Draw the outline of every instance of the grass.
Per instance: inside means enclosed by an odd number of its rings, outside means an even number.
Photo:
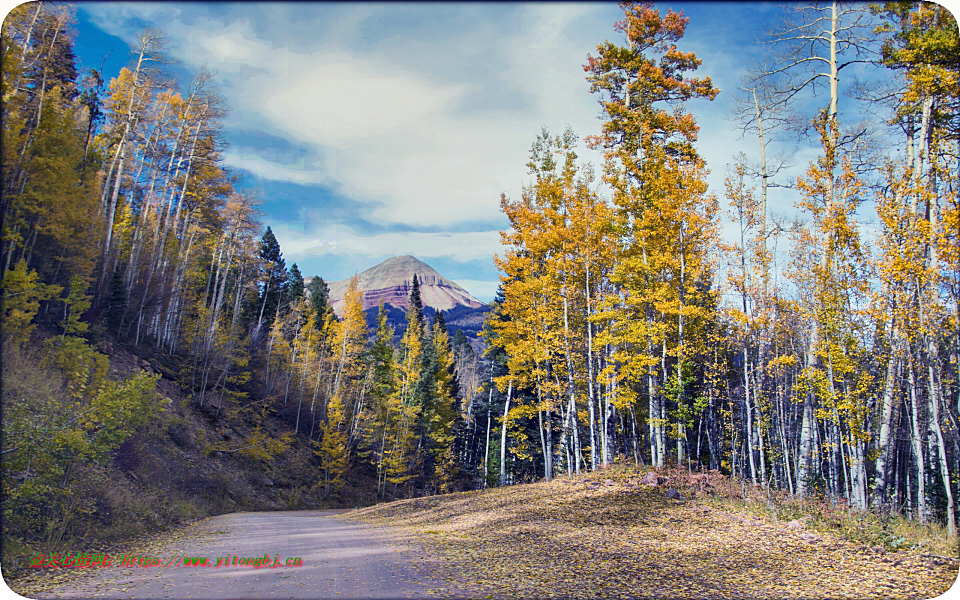
[[[852,542],[891,551],[906,549],[944,556],[960,556],[960,547],[957,539],[949,539],[945,525],[938,522],[920,523],[903,515],[889,512],[858,512],[844,502],[834,502],[823,497],[799,498],[782,491],[765,489],[717,474],[710,476],[711,487],[705,490],[700,484],[703,474],[672,467],[662,472],[666,480],[664,484],[675,487],[684,493],[712,506],[725,509],[745,512],[777,522],[803,519],[806,528],[820,532],[836,535]]]

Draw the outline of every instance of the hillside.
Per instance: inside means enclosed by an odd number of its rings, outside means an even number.
[[[544,597],[599,598],[628,597],[683,598],[933,598],[945,592],[957,579],[960,562],[922,552],[888,551],[879,546],[869,546],[824,530],[827,525],[812,517],[788,521],[785,515],[746,512],[723,499],[739,485],[715,472],[688,475],[682,470],[660,473],[657,485],[644,484],[641,470],[618,468],[544,482],[381,504],[342,515],[372,524],[396,526],[425,548],[426,566],[435,578],[449,582],[446,588],[432,591],[439,596],[464,595],[489,598]],[[686,501],[667,498],[668,486],[680,487]]]
[[[430,266],[412,256],[400,256],[391,258],[358,274],[358,287],[363,293],[363,306],[365,310],[378,307],[380,302],[405,311],[408,305],[413,277],[417,276],[424,306],[440,310],[448,310],[458,306],[481,307],[482,303],[457,284],[443,276]],[[329,283],[330,303],[337,316],[342,316],[343,299],[350,282],[350,278]]]
[[[462,305],[458,305],[451,309],[443,311],[449,335],[453,337],[458,330],[462,330],[476,351],[482,354],[486,346],[486,342],[479,336],[483,329],[485,316],[491,309],[487,304],[477,308]],[[385,305],[385,309],[388,323],[394,328],[394,343],[398,342],[406,328],[406,312],[391,305]],[[371,333],[375,331],[379,310],[378,306],[364,310],[368,329]],[[424,307],[423,314],[432,323],[437,311],[431,307]]]
[[[367,472],[361,469],[352,470],[339,496],[328,498],[316,487],[319,471],[310,441],[301,436],[291,436],[290,417],[281,411],[230,410],[218,418],[213,403],[201,409],[189,397],[189,378],[181,376],[186,365],[175,358],[123,344],[109,337],[96,340],[95,347],[109,358],[108,379],[120,382],[141,372],[160,377],[156,384],[159,407],[155,416],[100,461],[73,461],[70,483],[57,491],[57,496],[41,495],[40,502],[68,507],[69,513],[40,526],[17,512],[6,515],[3,541],[4,575],[24,574],[30,557],[41,551],[48,552],[71,549],[94,551],[129,542],[135,536],[156,534],[203,517],[239,511],[288,510],[366,505],[377,501]],[[7,423],[16,419],[17,399],[26,396],[40,397],[62,406],[66,401],[64,375],[49,367],[43,351],[54,337],[46,328],[39,328],[23,350],[6,344],[3,353],[3,400]],[[13,474],[4,491],[23,494],[22,484],[43,485],[38,457],[32,467]],[[6,462],[19,456],[17,450],[3,456]]]

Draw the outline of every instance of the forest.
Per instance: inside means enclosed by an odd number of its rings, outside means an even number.
[[[311,488],[322,504],[362,476],[379,501],[507,485],[625,464],[718,471],[761,489],[824,500],[852,511],[903,515],[921,523],[942,523],[955,539],[960,488],[960,111],[960,44],[956,20],[938,4],[903,1],[869,5],[833,2],[784,7],[785,25],[770,32],[770,59],[743,75],[735,118],[756,146],[755,156],[731,156],[724,190],[709,190],[691,102],[712,100],[721,92],[701,70],[701,57],[681,49],[688,18],[648,2],[624,2],[615,37],[584,58],[584,74],[604,114],[600,130],[584,139],[604,157],[598,169],[577,159],[577,133],[542,131],[529,150],[529,182],[519,199],[499,198],[510,228],[502,233],[501,286],[484,326],[485,354],[477,353],[461,332],[449,332],[442,312],[425,311],[415,282],[402,332],[393,330],[382,307],[375,327],[369,328],[355,284],[347,293],[342,319],[333,315],[322,276],[309,281],[285,259],[272,229],[261,222],[257,196],[242,192],[223,159],[225,106],[213,74],[203,69],[182,86],[167,75],[164,32],[144,29],[131,51],[131,63],[108,82],[99,71],[78,72],[73,50],[75,7],[45,2],[19,5],[6,18],[2,34],[2,95],[3,477],[5,536],[60,542],[97,510],[80,491],[91,469],[112,468],[127,441],[169,409],[151,371],[119,379],[111,375],[111,347],[162,357],[193,414],[211,428],[242,421],[250,432],[242,446],[214,448],[266,465],[295,445],[311,449]],[[854,99],[876,118],[870,122],[840,113],[839,78],[863,63],[879,67],[884,77],[854,86]],[[787,180],[784,158],[768,151],[773,140],[804,140],[817,150],[801,176]],[[790,223],[772,209],[773,195],[790,197],[803,216]],[[721,234],[725,223],[737,229],[733,242]]]

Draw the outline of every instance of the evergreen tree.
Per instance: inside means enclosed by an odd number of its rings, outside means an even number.
[[[259,313],[256,318],[258,331],[265,323],[272,323],[276,313],[280,309],[282,297],[286,289],[286,283],[288,276],[279,244],[269,225],[261,238],[258,255],[262,262],[261,286],[259,297]]]
[[[289,280],[287,286],[287,298],[289,306],[296,306],[304,295],[304,281],[301,273],[296,263],[291,266],[289,273]]]
[[[119,332],[120,325],[127,308],[127,297],[122,275],[119,268],[115,268],[111,278],[106,307],[104,315],[110,328]]]
[[[419,284],[416,275],[413,276],[411,292],[409,297],[408,318],[408,322],[410,322],[411,314],[416,321],[419,327],[422,327],[424,323],[423,310],[423,305],[420,292]]]
[[[329,289],[323,278],[315,275],[306,287],[306,292],[309,297],[309,303],[310,307],[318,316],[316,323],[318,328],[322,328],[326,320],[327,313],[331,311],[329,304]]]
[[[372,382],[370,390],[370,403],[372,415],[364,437],[365,454],[371,455],[371,461],[377,468],[379,494],[384,483],[384,463],[389,445],[388,441],[396,436],[395,428],[399,421],[399,404],[397,396],[397,372],[392,341],[394,332],[387,319],[383,302],[381,301],[378,314],[376,335],[366,355],[368,366],[372,374]]]

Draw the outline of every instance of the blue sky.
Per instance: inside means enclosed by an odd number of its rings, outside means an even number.
[[[623,41],[612,25],[623,15],[615,3],[468,4],[450,3],[404,4],[87,2],[78,4],[75,51],[84,68],[98,68],[106,55],[105,76],[109,80],[130,60],[128,45],[144,26],[158,27],[169,37],[169,55],[180,62],[169,72],[184,83],[203,64],[217,72],[216,80],[231,111],[224,123],[226,165],[241,177],[240,189],[259,192],[264,224],[273,227],[288,263],[297,262],[303,273],[338,281],[394,255],[416,255],[484,301],[492,300],[499,278],[491,257],[500,250],[499,233],[508,223],[499,210],[500,192],[517,199],[527,178],[525,163],[530,146],[543,125],[557,134],[569,124],[581,138],[600,131],[600,108],[585,79],[581,64],[602,40]],[[727,116],[744,70],[764,56],[767,48],[757,42],[782,13],[777,5],[765,3],[658,3],[661,9],[679,8],[691,19],[680,49],[694,51],[704,60],[699,74],[710,75],[722,92],[714,102],[696,101],[690,105],[701,126],[699,148],[711,167],[711,188],[722,196],[724,168],[740,150],[756,156],[757,141],[741,134]],[[773,213],[794,214],[792,197],[780,192],[770,207]],[[797,165],[805,166],[816,150],[787,144]],[[581,144],[580,156],[600,167],[600,158]]]

